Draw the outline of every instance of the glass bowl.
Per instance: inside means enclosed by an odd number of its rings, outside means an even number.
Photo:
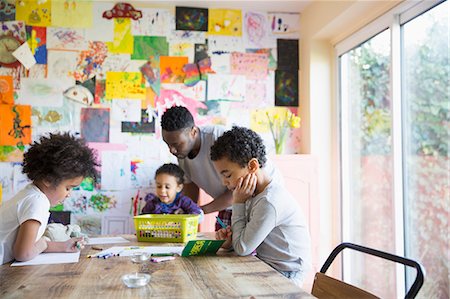
[[[130,288],[137,288],[142,287],[148,284],[151,278],[152,277],[148,274],[144,273],[129,273],[131,274],[126,274],[122,276],[122,280],[125,285]]]
[[[136,252],[131,255],[131,261],[134,263],[142,263],[146,261],[150,258],[150,254],[145,252]]]

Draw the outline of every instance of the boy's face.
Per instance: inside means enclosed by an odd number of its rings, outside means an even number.
[[[183,184],[178,184],[176,177],[170,174],[160,173],[155,177],[156,185],[156,193],[158,197],[163,203],[168,204],[172,203],[175,200],[177,193],[181,191],[183,187]]]
[[[220,175],[222,179],[223,184],[230,190],[234,190],[238,182],[239,178],[246,176],[250,172],[248,167],[241,167],[238,163],[230,161],[227,157],[223,157],[217,161],[213,161],[213,164],[216,170]]]
[[[47,187],[45,191],[44,192],[49,199],[51,206],[54,206],[58,204],[63,202],[66,198],[70,196],[70,193],[73,188],[79,186],[84,178],[82,176],[74,178],[63,180],[58,185],[54,186],[50,185],[46,185]]]
[[[171,153],[179,159],[185,159],[193,149],[195,142],[195,136],[193,128],[185,128],[187,129],[182,129],[175,131],[170,131],[162,130],[162,135],[163,139],[168,146]]]

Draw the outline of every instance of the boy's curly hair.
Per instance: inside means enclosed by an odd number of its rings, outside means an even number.
[[[61,181],[78,177],[93,177],[95,180],[97,176],[96,166],[100,166],[96,162],[95,156],[92,150],[88,147],[83,139],[76,138],[68,133],[50,133],[48,137],[44,136],[40,137],[39,141],[35,141],[24,155],[23,167],[23,171],[31,181],[41,181],[45,180],[49,182],[56,187]]]
[[[242,167],[245,167],[252,158],[257,158],[261,168],[264,167],[267,160],[265,147],[261,138],[258,134],[247,128],[234,126],[231,130],[227,131],[215,141],[211,148],[210,156],[212,161],[216,161],[226,156],[230,161],[238,164]]]
[[[161,126],[163,130],[171,132],[195,126],[194,120],[192,115],[187,108],[180,106],[173,106],[164,113],[161,118]]]
[[[175,177],[177,181],[178,184],[183,184],[184,182],[184,172],[178,165],[171,163],[166,163],[157,169],[155,176],[155,178],[160,174],[167,174]]]

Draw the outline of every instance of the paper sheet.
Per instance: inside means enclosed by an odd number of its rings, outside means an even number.
[[[79,262],[80,252],[76,252],[74,253],[42,253],[37,256],[33,259],[29,261],[25,262],[17,262],[17,261],[11,264],[11,266],[22,266],[35,265],[52,264],[75,263]]]
[[[127,243],[131,242],[127,240],[122,237],[99,237],[97,238],[89,238],[89,242],[86,244],[89,245],[110,244],[121,243]]]
[[[163,254],[177,254],[181,255],[181,254],[185,246],[115,246],[102,251],[93,256],[97,256],[106,254],[111,253],[115,255],[124,256],[130,256],[134,253],[139,252],[145,252],[151,254],[156,254],[154,253]]]

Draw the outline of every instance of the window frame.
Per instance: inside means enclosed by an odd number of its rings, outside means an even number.
[[[344,101],[346,91],[341,89],[341,83],[345,80],[342,76],[341,56],[354,49],[386,29],[390,31],[391,51],[390,91],[392,116],[392,145],[394,189],[395,239],[396,255],[405,256],[405,243],[404,225],[403,170],[402,101],[401,89],[402,85],[401,54],[401,26],[406,23],[445,1],[446,0],[426,0],[420,2],[406,0],[334,46],[334,59],[336,67],[335,85],[337,104],[338,138],[339,142],[338,151],[340,170],[339,174],[341,207],[341,231],[342,241],[346,241],[349,237],[349,221],[347,215],[351,215],[349,201],[351,181],[343,178],[350,178],[349,159],[349,123],[343,120],[348,120],[348,103]],[[397,264],[396,269],[397,289],[397,297],[404,297],[406,290],[405,270],[403,265]],[[341,267],[342,278],[352,280],[351,267],[343,267],[344,263],[349,257],[348,252],[343,252]]]

